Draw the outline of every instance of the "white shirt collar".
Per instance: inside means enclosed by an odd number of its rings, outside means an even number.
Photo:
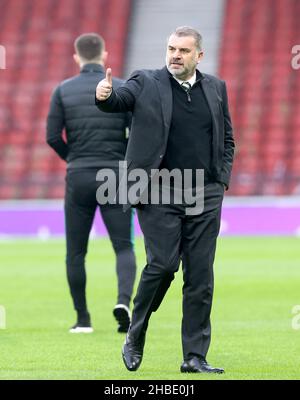
[[[181,80],[177,78],[173,75],[173,77],[180,85],[184,82],[189,82],[191,86],[192,87],[196,81],[196,70],[194,74],[189,80],[185,81]]]

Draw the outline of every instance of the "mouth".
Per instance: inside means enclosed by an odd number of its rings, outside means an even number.
[[[183,64],[174,62],[170,64],[172,65],[171,66],[179,67],[183,66]]]

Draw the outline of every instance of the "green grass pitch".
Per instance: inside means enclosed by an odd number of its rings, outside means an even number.
[[[137,372],[127,372],[121,359],[121,348],[125,335],[118,334],[112,312],[116,298],[116,283],[114,261],[111,245],[107,239],[98,239],[90,242],[87,264],[88,281],[87,292],[89,307],[95,332],[88,335],[74,335],[68,333],[68,328],[76,321],[67,287],[64,264],[65,245],[63,240],[53,240],[46,242],[27,240],[0,243],[0,304],[6,308],[7,329],[0,329],[0,379],[95,379],[102,380],[165,379],[169,380],[212,379],[300,379],[300,330],[292,329],[293,307],[300,303],[300,238],[237,238],[223,237],[219,240],[215,266],[215,291],[212,315],[212,341],[208,357],[209,363],[226,368],[226,374],[221,376],[189,375],[179,373],[179,367],[182,360],[180,332],[182,272],[179,271],[159,310],[151,316],[142,366]],[[144,252],[142,239],[136,239],[136,249],[139,268],[138,279],[144,263]]]

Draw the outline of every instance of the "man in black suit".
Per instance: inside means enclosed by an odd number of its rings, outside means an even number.
[[[139,220],[144,235],[147,257],[147,264],[143,271],[135,299],[132,320],[122,352],[124,362],[128,370],[135,371],[141,364],[148,322],[152,312],[157,310],[182,260],[184,285],[183,290],[182,346],[184,360],[181,366],[181,372],[194,372],[223,373],[224,369],[211,367],[206,360],[211,336],[210,317],[213,293],[213,266],[217,237],[219,232],[221,207],[225,188],[228,189],[234,153],[234,142],[225,83],[217,78],[200,72],[195,68],[203,56],[201,35],[195,29],[188,27],[180,27],[169,37],[166,59],[166,67],[161,70],[144,70],[134,72],[128,81],[119,88],[113,88],[110,68],[106,73],[106,78],[99,83],[96,90],[96,103],[101,110],[109,112],[132,111],[133,115],[131,134],[126,154],[128,173],[136,168],[143,168],[151,178],[151,170],[158,168],[171,171],[176,169],[181,171],[192,170],[193,174],[192,189],[195,190],[195,171],[204,169],[204,210],[196,215],[187,215],[187,204],[144,204],[136,202]]]
[[[74,59],[80,68],[80,74],[64,81],[59,84],[53,93],[47,123],[47,142],[67,164],[65,203],[65,218],[67,249],[67,277],[75,309],[77,313],[77,323],[70,329],[70,333],[89,333],[93,331],[85,294],[86,286],[85,257],[87,252],[89,236],[95,214],[98,207],[96,196],[97,187],[96,176],[98,171],[108,167],[114,170],[118,171],[118,163],[124,159],[127,145],[128,113],[118,113],[114,115],[108,115],[98,110],[95,106],[93,98],[95,88],[100,76],[105,77],[104,66],[107,55],[103,38],[96,33],[82,34],[76,39]],[[118,321],[118,332],[127,332],[130,321],[130,315],[129,306],[132,294],[136,271],[135,257],[132,240],[132,212],[123,213],[122,206],[106,204],[99,207],[105,225],[109,234],[116,257],[116,269],[118,281],[118,292],[117,303],[113,310],[113,314]],[[114,86],[119,87],[123,82],[119,79],[114,79]],[[63,131],[65,127],[67,142],[63,138]]]

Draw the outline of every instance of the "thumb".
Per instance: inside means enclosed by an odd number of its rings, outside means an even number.
[[[112,72],[111,68],[108,68],[106,71],[106,79],[109,84],[112,85]]]

